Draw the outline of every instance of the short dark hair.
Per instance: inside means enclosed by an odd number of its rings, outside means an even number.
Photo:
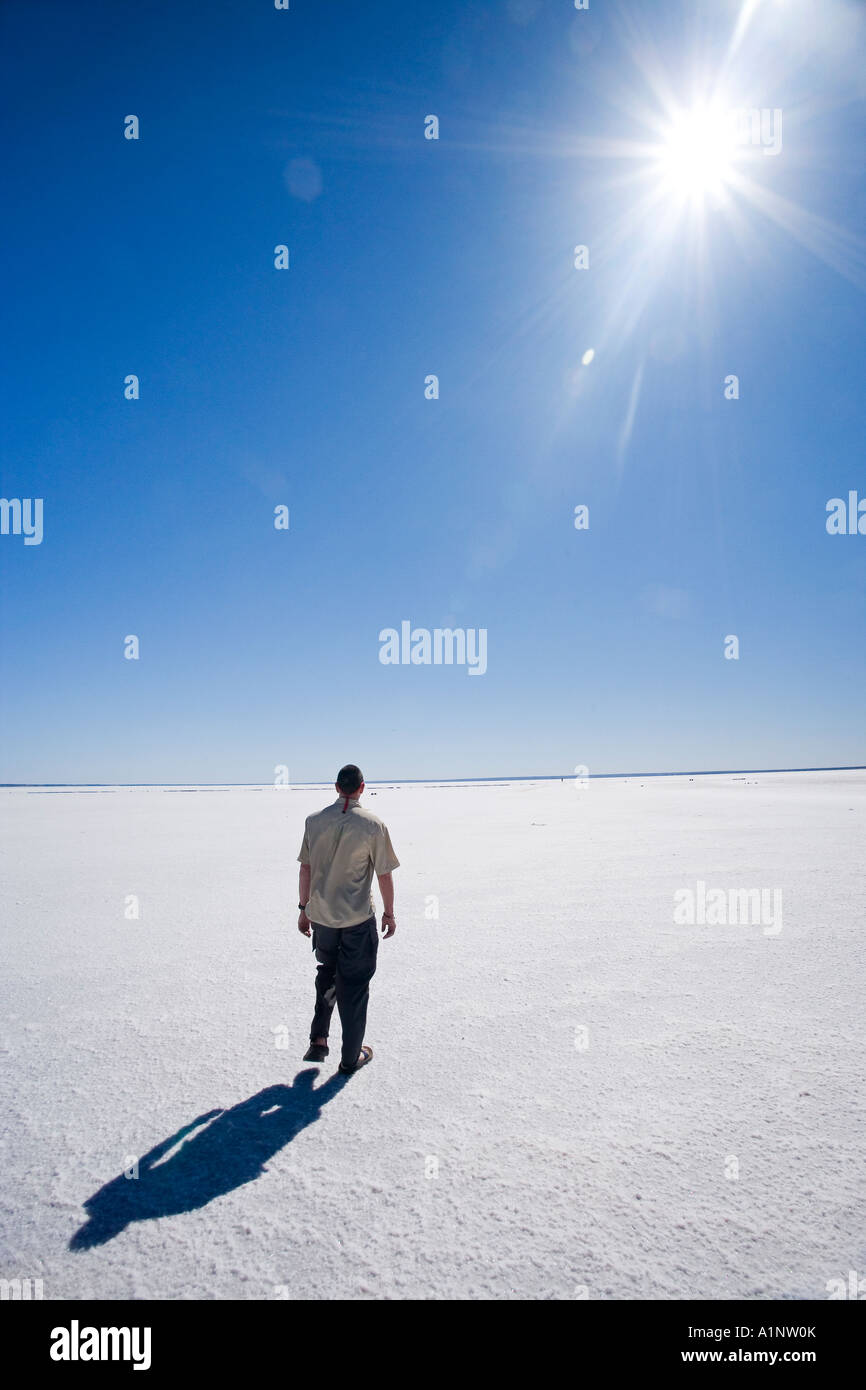
[[[337,785],[342,793],[351,795],[358,791],[365,779],[359,767],[351,763],[342,767],[337,776]]]

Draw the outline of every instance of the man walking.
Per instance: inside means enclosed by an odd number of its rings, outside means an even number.
[[[328,1056],[328,1031],[335,1002],[338,1008],[342,1031],[341,1073],[352,1073],[372,1059],[372,1047],[363,1046],[370,981],[377,967],[378,932],[371,892],[372,875],[375,870],[384,904],[382,917],[385,940],[395,934],[393,870],[399,866],[386,825],[376,816],[358,805],[366,784],[358,766],[348,764],[341,769],[336,780],[337,800],[321,811],[307,817],[299,859],[299,932],[311,937],[317,961],[316,1003],[306,1060],[320,1062]]]

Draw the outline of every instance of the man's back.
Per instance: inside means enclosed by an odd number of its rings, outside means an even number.
[[[387,828],[378,816],[341,796],[322,810],[307,817],[303,841],[298,858],[300,864],[310,864],[310,894],[306,912],[312,922],[331,927],[344,928],[359,924],[374,915],[371,888],[373,873],[387,874],[399,865]]]

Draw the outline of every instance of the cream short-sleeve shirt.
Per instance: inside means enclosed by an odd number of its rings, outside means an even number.
[[[375,914],[371,891],[373,873],[384,874],[399,866],[387,828],[377,816],[359,805],[358,800],[349,800],[347,811],[342,811],[346,800],[340,795],[334,803],[306,818],[304,835],[298,860],[302,864],[309,864],[311,870],[310,891],[306,912],[311,922],[325,926],[344,928],[358,925]]]

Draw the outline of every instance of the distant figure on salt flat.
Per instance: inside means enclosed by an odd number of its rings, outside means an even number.
[[[303,1060],[321,1062],[329,1054],[328,1037],[333,1007],[337,1005],[342,1031],[341,1073],[353,1073],[372,1059],[373,1048],[363,1045],[370,981],[377,967],[378,931],[371,891],[372,875],[376,873],[384,905],[382,920],[385,940],[395,934],[393,869],[399,866],[387,828],[378,817],[358,804],[366,785],[359,767],[349,764],[340,769],[335,786],[339,794],[335,802],[306,818],[304,835],[299,856],[299,932],[311,937],[318,964],[316,978],[316,1006],[311,1026],[310,1046]]]

